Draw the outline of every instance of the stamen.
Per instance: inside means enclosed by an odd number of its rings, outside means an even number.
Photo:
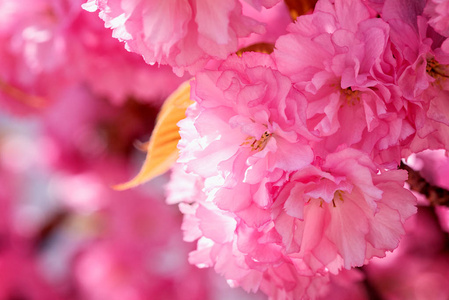
[[[341,200],[339,201],[344,202],[344,200],[343,196],[344,192],[340,190],[336,190],[334,194],[334,198],[331,201],[333,207],[335,208],[337,207],[336,200]],[[328,204],[323,198],[319,197],[320,198],[309,198],[308,201],[306,201],[307,204],[311,202],[311,200],[315,201],[319,201],[319,207],[323,208],[323,204]]]
[[[340,201],[344,202],[343,195],[342,197],[343,192],[339,190],[337,190],[334,194],[334,199],[337,197]]]
[[[360,92],[356,90],[354,91],[350,88],[352,87],[347,87],[349,88],[343,89],[341,90],[341,94],[343,98],[347,105],[352,106],[356,105],[356,104],[360,103]]]
[[[449,70],[448,66],[440,64],[436,59],[432,57],[427,59],[426,72],[432,77],[438,80],[449,78]]]
[[[339,201],[344,202],[344,200],[342,194],[345,193],[339,190],[336,190],[334,194],[334,198],[332,199],[332,203],[334,208],[337,207],[336,202],[336,200],[341,200]]]
[[[248,137],[245,142],[242,143],[241,146],[250,145],[251,149],[254,151],[254,150],[261,151],[264,149],[267,144],[269,140],[272,135],[273,134],[266,131],[262,134],[262,135],[260,139],[256,140],[256,138],[254,137]]]

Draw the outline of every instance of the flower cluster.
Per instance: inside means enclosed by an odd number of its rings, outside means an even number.
[[[246,299],[368,299],[372,293],[388,299],[406,298],[407,281],[414,284],[413,297],[423,300],[426,293],[445,300],[446,292],[448,209],[423,206],[449,204],[446,155],[449,145],[449,0],[83,0],[8,0],[0,2],[0,102],[11,114],[33,114],[38,122],[32,138],[10,138],[6,128],[0,136],[0,204],[3,208],[0,223],[0,270],[9,275],[0,280],[0,298],[58,299],[70,294],[70,298],[97,299],[204,299],[225,298],[203,268],[212,268],[231,285],[253,293]],[[44,192],[17,188],[29,175],[51,177]],[[165,172],[171,166],[171,174],[144,188],[118,192],[111,189],[126,189]],[[148,152],[143,168],[134,179],[121,185],[135,170],[135,160],[141,158],[136,148]],[[38,201],[47,212],[39,214],[28,193],[48,196],[52,201]],[[388,273],[395,273],[393,281],[404,288],[393,289],[385,283]],[[50,280],[59,273],[66,279],[60,288]],[[425,284],[419,270],[430,273],[433,286]],[[28,281],[20,280],[26,272],[31,274]],[[140,143],[154,130],[148,143]],[[182,233],[185,241],[197,244],[181,244]],[[407,272],[402,272],[402,264],[407,264]],[[42,276],[39,264],[46,266]]]
[[[165,205],[160,186],[123,192],[114,191],[111,186],[130,177],[135,168],[133,161],[143,155],[134,147],[136,140],[145,140],[151,131],[158,109],[166,97],[185,79],[174,75],[170,67],[149,66],[136,54],[127,52],[97,17],[82,9],[81,1],[55,0],[9,0],[0,2],[0,104],[2,108],[0,115],[0,208],[0,299],[135,299],[187,299],[215,299],[229,293],[240,299],[239,290],[231,290],[225,283],[217,285],[218,275],[191,265],[185,259],[192,245],[182,243],[181,216],[176,208]],[[25,114],[28,118],[14,118]]]
[[[250,291],[261,289],[273,299],[315,298],[325,293],[325,283],[342,270],[362,266],[374,257],[383,257],[398,246],[405,220],[416,212],[416,198],[403,186],[408,173],[397,169],[402,158],[426,149],[448,149],[448,100],[449,53],[446,49],[448,41],[437,14],[432,12],[433,3],[410,7],[400,1],[388,1],[378,6],[362,1],[318,0],[313,13],[299,17],[287,28],[288,32],[277,39],[273,53],[244,53],[210,65],[196,73],[192,84],[191,99],[196,102],[187,110],[187,118],[179,123],[181,135],[179,165],[173,172],[172,184],[168,189],[170,202],[181,202],[180,209],[186,215],[183,227],[186,241],[198,240],[197,250],[191,253],[190,261],[199,266],[212,267],[235,285]],[[183,180],[190,181],[191,192],[176,185]]]
[[[107,27],[112,28],[114,37],[126,42],[127,48],[131,51],[142,54],[148,63],[168,64],[173,66],[175,73],[182,74],[186,70],[193,73],[201,69],[209,59],[224,59],[231,53],[237,51],[242,45],[242,39],[252,34],[264,34],[266,30],[261,22],[243,13],[243,9],[249,10],[248,5],[260,11],[262,7],[269,8],[275,5],[280,0],[252,1],[232,0],[219,2],[208,0],[164,0],[131,2],[124,0],[89,0],[83,6],[86,10],[93,11],[100,10],[100,17],[104,20]]]

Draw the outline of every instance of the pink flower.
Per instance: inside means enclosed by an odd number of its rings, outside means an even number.
[[[250,223],[246,214],[227,208],[220,208],[220,203],[215,194],[207,189],[208,180],[198,175],[184,173],[180,164],[175,168],[169,190],[169,202],[180,202],[180,209],[184,214],[183,230],[185,241],[198,241],[196,250],[190,254],[190,262],[201,267],[213,267],[235,286],[240,286],[249,291],[260,289],[274,299],[314,298],[324,293],[330,274],[338,274],[341,269],[365,265],[373,256],[384,257],[386,251],[391,251],[397,247],[401,236],[404,232],[403,222],[416,211],[414,196],[402,186],[407,175],[402,171],[390,171],[378,170],[367,155],[357,150],[348,149],[328,155],[323,161],[317,159],[316,166],[305,167],[291,175],[289,179],[280,186],[271,206],[252,211],[255,215]],[[246,195],[236,194],[230,201],[239,201]]]
[[[197,241],[197,249],[190,254],[189,261],[200,267],[212,267],[234,286],[240,286],[248,291],[261,290],[273,299],[313,299],[326,293],[329,276],[338,274],[343,267],[347,269],[365,264],[373,257],[384,257],[386,251],[391,251],[397,247],[401,236],[404,232],[403,222],[415,212],[416,198],[402,186],[406,176],[404,171],[378,171],[367,155],[352,149],[347,149],[330,155],[317,166],[311,166],[297,172],[282,186],[271,208],[266,208],[259,214],[268,213],[268,221],[249,224],[239,213],[221,209],[214,204],[214,200],[204,187],[207,181],[197,175],[184,173],[180,164],[175,168],[169,190],[170,203],[181,201],[179,206],[184,215],[183,229],[185,241]]]
[[[416,1],[413,6],[398,0],[389,0],[384,3],[381,12],[381,16],[390,26],[390,37],[393,47],[396,63],[397,82],[407,113],[407,118],[413,125],[415,132],[404,146],[402,155],[407,156],[411,153],[430,149],[449,148],[447,137],[449,121],[447,114],[448,108],[446,104],[448,95],[449,57],[447,49],[447,40],[430,28],[426,18],[422,16],[425,5],[425,1]]]
[[[395,84],[395,64],[389,39],[389,27],[387,23],[376,17],[375,13],[361,1],[350,1],[342,0],[330,1],[324,0],[318,2],[314,11],[311,15],[300,16],[295,23],[289,26],[290,33],[277,39],[274,57],[280,72],[292,79],[296,87],[304,92],[308,101],[307,110],[307,124],[310,131],[322,138],[322,142],[313,146],[315,152],[321,155],[335,151],[339,147],[351,147],[359,149],[376,157],[379,163],[399,162],[398,144],[414,133],[414,128],[406,118],[406,113],[400,97],[399,90]]]
[[[185,173],[182,169],[182,165],[177,165],[173,170],[171,182],[168,189],[168,196],[171,203],[182,201],[178,206],[184,215],[182,228],[184,232],[184,239],[191,242],[197,240],[197,249],[189,254],[189,262],[201,268],[213,267],[215,271],[225,277],[232,287],[241,287],[245,290],[254,292],[260,289],[272,299],[303,299],[313,298],[322,293],[323,287],[329,280],[329,275],[300,274],[288,257],[283,254],[283,246],[279,235],[271,222],[255,227],[248,226],[234,213],[222,210],[207,200],[207,195],[201,191],[205,181],[201,177]]]
[[[275,56],[248,52],[240,58],[235,56],[197,73],[192,85],[191,99],[196,102],[187,111],[187,118],[179,123],[181,133],[179,167],[175,168],[169,191],[169,203],[181,202],[180,209],[184,214],[183,230],[187,241],[197,240],[197,250],[190,254],[190,262],[203,267],[213,267],[234,285],[241,286],[248,291],[262,290],[274,299],[315,298],[322,294],[331,274],[338,274],[340,270],[365,265],[373,256],[381,257],[398,246],[405,220],[415,212],[416,198],[402,186],[406,178],[405,171],[381,169],[373,161],[373,157],[386,164],[400,159],[400,143],[415,131],[406,119],[406,112],[397,86],[387,23],[374,17],[371,10],[362,3],[338,1],[334,4],[322,1],[312,15],[300,17],[295,25],[290,26],[291,33],[278,39]],[[358,19],[352,22],[345,14],[357,15]],[[306,53],[313,59],[303,60]],[[393,154],[381,152],[390,149]]]
[[[365,264],[372,256],[384,256],[386,251],[391,251],[397,247],[401,236],[404,232],[403,222],[416,211],[416,198],[402,186],[406,178],[406,172],[397,170],[387,171],[378,170],[367,155],[351,148],[327,155],[320,166],[312,166],[295,173],[281,191],[274,205],[272,214],[276,228],[281,236],[287,252],[302,264],[306,262],[312,269],[329,271],[336,274],[342,266],[347,269]]]
[[[141,1],[117,0],[88,0],[83,7],[90,11],[100,10],[100,16],[105,22],[106,27],[112,28],[114,37],[126,42],[127,49],[142,54],[148,63],[168,64],[172,66],[177,74],[182,74],[186,70],[195,74],[210,58],[223,59],[238,49],[239,39],[248,36],[252,33],[264,33],[264,28],[261,23],[242,14],[242,3],[238,0],[216,2],[208,0],[163,0]],[[269,1],[251,1],[250,4],[259,9],[263,6],[270,7],[280,1],[271,0]]]
[[[310,135],[304,128],[304,115],[305,99],[298,91],[292,88],[290,80],[274,69],[273,61],[269,55],[249,52],[242,57],[232,56],[216,68],[198,73],[192,84],[192,100],[198,102],[188,109],[187,118],[179,123],[181,136],[179,162],[185,165],[187,171],[198,175],[206,180],[206,189],[214,196],[213,200],[219,208],[236,212],[251,208],[252,204],[256,205],[255,209],[271,206],[272,201],[271,194],[275,189],[278,181],[282,182],[287,173],[301,169],[312,161],[313,155],[305,137]],[[248,217],[252,218],[253,214],[248,212]]]

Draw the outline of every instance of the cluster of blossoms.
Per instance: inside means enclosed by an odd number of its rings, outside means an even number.
[[[142,54],[148,64],[170,64],[178,75],[187,71],[194,73],[202,69],[210,59],[224,59],[230,54],[258,37],[249,38],[250,34],[259,35],[268,33],[263,24],[257,19],[264,18],[263,14],[252,9],[272,8],[280,0],[234,0],[217,2],[210,0],[174,0],[166,1],[162,0],[150,1],[141,0],[133,2],[118,0],[89,0],[82,6],[87,10],[91,11],[100,10],[100,16],[105,22],[105,26],[113,29],[113,36],[125,42],[128,50]]]
[[[159,185],[123,192],[114,191],[111,186],[130,177],[135,169],[134,160],[143,156],[133,145],[134,141],[146,139],[151,131],[156,114],[165,98],[185,79],[174,75],[170,67],[148,66],[138,54],[130,53],[115,39],[96,16],[81,9],[82,1],[72,0],[0,1],[0,104],[2,110],[0,114],[0,214],[0,299],[33,299],[37,300],[98,299],[136,300],[153,299],[186,299],[186,292],[192,300],[215,299],[231,293],[231,297],[240,298],[243,291],[233,290],[224,284],[217,284],[219,277],[212,272],[198,269],[187,262],[186,257],[193,246],[182,242],[181,217],[176,207],[165,206],[162,189]]]
[[[447,238],[449,214],[447,208],[421,208],[417,215],[417,204],[427,206],[427,201],[406,184],[409,167],[399,167],[405,159],[432,184],[448,189],[445,179],[448,168],[445,154],[449,147],[449,0],[225,0],[11,0],[0,2],[0,104],[14,114],[33,114],[40,117],[38,147],[29,141],[42,161],[31,155],[32,164],[14,162],[18,154],[0,136],[0,176],[5,182],[5,189],[0,189],[0,205],[5,207],[0,234],[12,242],[0,254],[0,271],[28,265],[32,277],[28,283],[20,282],[21,273],[0,282],[0,291],[5,299],[16,297],[17,288],[32,286],[29,296],[57,300],[73,291],[83,299],[186,299],[206,299],[220,296],[205,272],[185,263],[189,248],[178,240],[180,226],[186,240],[197,244],[187,257],[191,265],[214,269],[233,287],[241,287],[248,292],[261,291],[271,299],[368,299],[374,288],[379,296],[389,299],[423,298],[431,293],[436,300],[447,296]],[[134,140],[146,138],[164,99],[184,81],[190,80],[185,118],[178,122],[179,131],[160,133],[170,114],[160,114],[155,129],[161,146],[177,141],[178,157],[169,175],[152,186],[118,193],[109,187],[127,179],[133,170]],[[58,212],[42,230],[15,229],[12,218],[20,204],[15,202],[12,173],[22,175],[35,164],[58,175],[47,190],[57,201]],[[65,287],[55,288],[39,275],[37,262],[56,253],[74,267],[62,272],[73,280]],[[166,203],[178,205],[183,217],[161,201],[163,179],[167,180]],[[401,290],[385,285],[387,275],[392,273]],[[408,281],[415,286],[413,297],[406,293]],[[147,144],[136,145],[151,152],[152,140]],[[73,225],[83,227],[73,238]],[[61,246],[64,242],[72,234],[72,244]],[[407,275],[400,271],[403,264],[408,264]],[[46,266],[50,270],[55,260],[48,260]],[[419,276],[422,269],[431,277]]]
[[[141,53],[149,63],[169,64],[178,72],[188,70],[195,76],[191,84],[191,104],[180,124],[179,156],[168,190],[168,202],[179,203],[184,216],[185,240],[198,240],[196,250],[190,254],[190,262],[202,267],[213,267],[233,285],[252,292],[260,289],[273,299],[315,298],[325,293],[325,283],[342,270],[362,266],[374,257],[383,257],[398,246],[405,220],[416,212],[416,198],[404,185],[408,172],[397,169],[402,158],[427,149],[449,149],[448,138],[449,47],[447,17],[447,4],[417,1],[412,5],[403,1],[387,0],[382,3],[357,0],[319,0],[311,13],[299,16],[276,40],[273,53],[250,52],[237,55],[231,53],[244,45],[247,34],[264,34],[256,27],[246,24],[245,30],[236,30],[249,18],[241,12],[241,3],[234,1],[209,7],[206,1],[140,2],[131,8],[122,1],[91,1],[86,6],[100,10],[100,16],[114,31],[114,36],[125,41],[129,50]],[[256,8],[267,4],[248,1]],[[206,8],[214,20],[204,18]],[[162,14],[166,23],[160,24]]]

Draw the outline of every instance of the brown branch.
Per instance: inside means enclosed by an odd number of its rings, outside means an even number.
[[[432,206],[449,206],[449,191],[443,188],[433,185],[429,183],[421,176],[419,172],[414,170],[407,165],[401,162],[400,167],[398,168],[408,171],[408,178],[407,182],[410,186],[410,189],[419,193],[425,196],[429,201]]]
[[[363,285],[367,293],[367,296],[369,300],[382,300],[383,298],[378,288],[373,285],[368,278],[369,277],[366,271],[362,268],[360,268],[365,274],[365,279],[361,282]]]
[[[52,236],[63,224],[67,220],[69,216],[69,211],[62,210],[55,213],[47,220],[37,232],[34,240],[35,244],[38,248],[43,248],[48,241]]]

